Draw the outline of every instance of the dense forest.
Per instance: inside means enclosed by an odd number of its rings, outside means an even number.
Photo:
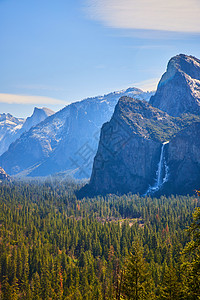
[[[40,183],[34,182],[1,184],[0,189],[0,299],[6,300],[25,299],[75,299],[79,300],[108,299],[200,299],[200,198],[196,195],[192,197],[186,196],[177,196],[154,198],[148,196],[144,197],[132,194],[121,196],[110,194],[105,197],[85,198],[77,200],[74,192],[81,187],[72,182],[46,182]]]

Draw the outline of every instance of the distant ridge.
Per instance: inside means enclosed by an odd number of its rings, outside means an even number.
[[[35,107],[32,115],[26,119],[22,127],[22,129],[20,133],[21,134],[26,131],[28,131],[31,127],[35,126],[46,119],[48,117],[54,114],[55,112],[50,109],[45,107],[41,108]]]
[[[8,113],[3,113],[1,114],[0,115],[0,155],[4,153],[8,148],[11,143],[16,140],[17,137],[19,137],[18,133],[21,129],[25,121],[23,118],[17,118]]]
[[[8,114],[2,113],[4,114],[0,114],[0,155],[1,155],[6,151],[7,151],[11,143],[12,143],[18,139],[24,132],[29,130],[32,126],[35,126],[42,121],[46,119],[45,118],[55,113],[53,111],[47,108],[39,108],[35,107],[32,115],[26,119],[21,118],[17,118],[8,113]]]
[[[107,94],[107,95],[90,98],[70,104],[63,109],[49,117],[39,124],[23,134],[15,143],[11,144],[8,150],[0,158],[0,162],[7,172],[12,175],[27,176],[46,176],[60,172],[79,178],[89,178],[91,174],[93,160],[97,150],[101,126],[104,122],[109,121],[113,113],[116,104],[120,97],[126,95],[142,99],[149,100],[154,92],[144,92],[137,88],[128,88],[128,89]]]

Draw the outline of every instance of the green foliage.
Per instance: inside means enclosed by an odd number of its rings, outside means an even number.
[[[124,273],[123,288],[123,294],[129,299],[133,299],[137,300],[144,299],[153,299],[155,298],[153,292],[153,282],[149,268],[148,263],[145,261],[144,256],[144,252],[143,248],[138,240],[137,240],[133,244],[131,249],[130,254],[127,260]]]
[[[0,185],[0,299],[28,299],[32,300],[55,299],[97,299],[101,300],[122,299],[176,299],[198,299],[199,286],[199,209],[195,212],[193,224],[191,224],[193,211],[199,204],[199,199],[195,197],[163,197],[159,199],[134,195],[97,197],[90,199],[77,200],[74,191],[79,187],[73,183],[45,182],[41,184],[32,182]],[[192,241],[184,229],[190,226],[190,232],[192,236]],[[188,251],[181,255],[181,251],[185,246]]]
[[[182,253],[189,257],[182,263],[182,275],[184,284],[185,294],[186,296],[187,294],[187,299],[200,299],[200,209],[199,207],[195,209],[195,211],[193,215],[193,221],[188,230],[188,231],[191,235],[191,240],[186,246],[183,252]]]
[[[178,279],[176,270],[171,263],[169,266],[166,264],[164,264],[163,267],[163,278],[160,284],[159,289],[159,299],[165,300],[163,299],[173,300],[177,300],[181,299],[181,285]]]

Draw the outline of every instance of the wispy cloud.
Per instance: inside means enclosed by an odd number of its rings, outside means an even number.
[[[133,86],[137,87],[143,90],[144,91],[152,91],[157,89],[158,81],[159,83],[160,78],[151,78],[153,79],[146,80],[139,82],[137,82],[133,83]]]
[[[114,28],[160,30],[177,32],[200,33],[200,0],[126,0],[86,0],[86,8],[89,15],[93,19],[101,21],[106,25]]]
[[[21,95],[16,94],[12,94],[0,93],[0,103],[17,104],[31,104],[48,105],[57,105],[62,104],[60,105],[65,105],[67,104],[65,101],[53,98],[40,96]]]

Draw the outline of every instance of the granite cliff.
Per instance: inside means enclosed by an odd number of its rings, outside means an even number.
[[[161,194],[193,194],[195,189],[199,189],[200,181],[200,143],[199,139],[200,133],[200,61],[192,56],[178,55],[173,58],[169,61],[167,71],[162,77],[155,95],[151,97],[150,103],[125,97],[120,98],[110,122],[105,123],[101,130],[100,140],[97,153],[94,160],[92,175],[89,184],[84,187],[80,192],[80,196],[113,193],[139,193],[143,195],[150,194],[160,195]]]
[[[19,132],[23,126],[23,125],[25,121],[23,118],[19,118],[15,117],[8,113],[4,113],[0,114],[0,155],[4,153],[8,148],[10,144],[16,140],[20,135]]]
[[[53,111],[47,108],[39,108],[35,107],[34,110],[33,114],[25,119],[21,118],[17,118],[8,113],[4,114],[6,113],[0,114],[0,155],[1,155],[8,150],[9,146],[19,138],[24,132],[29,131],[31,127],[35,126],[41,122],[54,113]]]
[[[143,101],[137,100],[127,97],[122,97],[119,101],[110,122],[105,123],[102,128],[98,150],[94,160],[92,175],[89,184],[83,188],[82,193],[90,195],[113,193],[119,193],[121,194],[129,192],[142,194],[156,192],[164,187],[168,170],[168,168],[170,173],[174,163],[171,157],[175,157],[171,149],[171,143],[178,138],[179,131],[187,132],[187,128],[194,122],[200,121],[199,116],[185,116],[183,119],[175,118]],[[160,161],[162,149],[166,143],[163,153],[163,157],[161,163]],[[158,173],[159,163],[160,163],[160,177],[158,177]],[[179,148],[174,151],[179,155]],[[175,174],[172,183],[176,176]]]
[[[9,182],[11,180],[10,177],[1,166],[0,169],[0,182],[5,182],[5,181]]]
[[[180,116],[185,113],[197,114],[200,115],[200,60],[192,56],[188,56],[183,54],[180,54],[170,59],[167,67],[167,71],[163,75],[158,85],[157,91],[154,96],[152,96],[149,103],[153,106],[158,108],[166,112],[170,115],[175,116]]]
[[[176,136],[172,138],[168,146],[166,153],[166,161],[169,168],[170,172],[169,180],[163,186],[163,192],[170,194],[193,194],[195,190],[198,190],[200,186],[200,130],[200,122],[195,122],[186,128],[177,133]]]

